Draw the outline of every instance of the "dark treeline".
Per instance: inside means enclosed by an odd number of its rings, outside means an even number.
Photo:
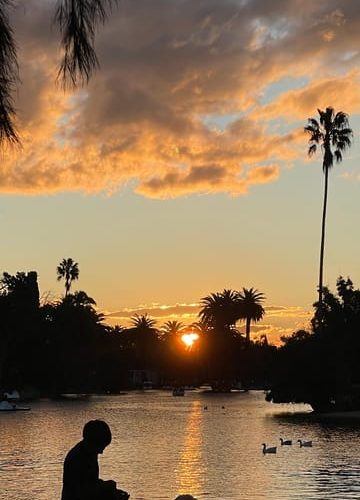
[[[196,385],[207,382],[216,390],[228,390],[238,382],[247,387],[264,387],[269,379],[268,367],[277,348],[268,344],[265,335],[257,342],[250,341],[250,322],[261,319],[264,311],[261,305],[262,294],[252,289],[239,292],[228,290],[203,298],[198,322],[186,328],[181,322],[169,321],[159,327],[149,315],[134,316],[129,327],[105,325],[103,315],[97,311],[95,301],[83,291],[70,292],[72,281],[78,278],[78,265],[71,259],[64,259],[57,269],[58,280],[63,279],[65,284],[65,295],[58,300],[42,303],[39,297],[39,289],[36,272],[19,272],[15,275],[4,273],[1,280],[0,304],[0,387],[3,391],[15,388],[26,393],[30,390],[40,395],[56,395],[67,392],[113,392],[142,385],[144,381],[150,380],[157,386]],[[183,342],[182,335],[190,332],[199,334],[198,340],[189,348]],[[235,322],[242,317],[246,325],[246,333],[241,333],[235,327]]]
[[[315,303],[315,313],[311,323],[311,331],[300,330],[287,337],[282,338],[284,345],[277,350],[271,369],[271,389],[268,393],[267,400],[275,402],[302,402],[309,403],[317,411],[324,412],[336,410],[343,411],[360,409],[360,290],[355,289],[351,280],[338,277],[335,294],[324,286],[322,292],[322,301]]]
[[[302,402],[311,404],[318,411],[360,408],[360,365],[358,361],[360,352],[360,290],[355,289],[350,279],[338,278],[336,294],[324,287],[322,301],[314,304],[315,311],[309,331],[300,330],[282,339],[283,345],[279,347],[268,344],[266,335],[255,341],[251,340],[249,332],[251,320],[259,320],[265,312],[261,304],[264,295],[253,289],[237,292],[229,289],[202,298],[198,322],[186,327],[178,321],[168,321],[160,327],[147,315],[134,315],[128,328],[105,325],[103,315],[97,311],[95,301],[83,291],[70,292],[71,281],[78,276],[77,264],[68,258],[68,266],[62,270],[66,293],[61,299],[41,304],[36,272],[11,274],[4,273],[1,280],[0,299],[0,389],[5,390],[17,389],[26,393],[31,388],[31,394],[55,396],[62,393],[113,392],[143,386],[144,381],[151,381],[156,386],[198,385],[208,383],[217,391],[228,391],[238,383],[244,388],[267,388],[267,400],[275,402]],[[189,349],[184,343],[182,336],[189,331],[200,336]],[[235,326],[241,317],[245,322],[247,333],[240,332]],[[67,281],[66,269],[73,271],[73,278]]]

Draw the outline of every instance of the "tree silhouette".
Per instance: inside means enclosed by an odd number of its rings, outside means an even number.
[[[284,345],[278,349],[272,368],[270,391],[266,399],[279,403],[290,402],[309,403],[315,411],[320,412],[359,410],[360,406],[360,373],[358,360],[360,345],[359,331],[360,327],[360,290],[354,288],[353,283],[350,278],[346,279],[340,276],[336,284],[336,293],[332,293],[327,287],[323,287],[323,295],[322,302],[314,303],[315,313],[311,323],[311,331],[300,330],[287,337],[281,337]]]
[[[185,325],[181,322],[174,320],[167,320],[161,328],[161,332],[165,340],[178,336],[182,333],[184,332]]]
[[[39,290],[37,280],[37,274],[34,270],[28,273],[22,272],[18,272],[14,276],[4,271],[2,278],[0,280],[0,290],[5,295],[11,295],[19,304],[22,303],[22,307],[25,313],[29,309],[36,309],[40,306]]]
[[[4,272],[0,280],[0,387],[20,385],[24,379],[27,369],[32,367],[35,355],[29,357],[29,352],[36,349],[35,344],[39,334],[39,290],[36,271],[29,272],[18,272],[14,275]]]
[[[61,44],[63,51],[63,56],[58,73],[58,78],[63,83],[64,87],[68,84],[75,86],[87,83],[93,72],[99,66],[94,46],[96,29],[98,25],[105,22],[108,10],[117,3],[117,0],[58,0],[54,17],[55,23],[59,26],[62,37]],[[19,137],[14,123],[15,111],[12,95],[19,81],[16,44],[13,31],[9,21],[8,9],[14,4],[13,0],[0,0],[0,145],[5,142],[13,143],[19,143]]]
[[[320,254],[319,281],[318,292],[319,294],[319,302],[321,305],[323,293],[323,268],[324,254],[325,232],[328,185],[328,172],[332,167],[335,159],[338,164],[342,161],[342,153],[351,146],[352,129],[349,128],[348,115],[341,111],[336,113],[332,107],[327,107],[325,111],[317,109],[320,117],[319,121],[314,118],[308,118],[308,124],[304,129],[310,136],[308,153],[311,157],[320,145],[323,152],[323,161],[322,166],[325,177],[322,220]]]
[[[150,317],[146,313],[145,315],[141,315],[137,314],[131,317],[131,322],[133,326],[133,328],[137,330],[142,332],[145,331],[154,331],[155,329],[156,320]]]
[[[131,319],[132,326],[128,330],[134,337],[138,361],[141,368],[148,367],[153,367],[157,353],[156,347],[158,343],[158,331],[156,327],[156,320],[150,317],[146,314],[142,315],[135,314]]]
[[[213,293],[201,299],[202,308],[199,313],[200,318],[202,322],[206,327],[221,331],[226,331],[230,329],[234,326],[238,318],[237,301],[237,292],[229,289],[225,289],[221,292]]]
[[[253,288],[247,289],[243,287],[242,292],[239,292],[237,297],[239,305],[240,318],[244,318],[246,321],[246,342],[250,344],[250,329],[251,321],[255,322],[261,320],[265,312],[265,311],[261,303],[265,298],[264,294]]]
[[[74,262],[72,258],[64,258],[57,267],[57,281],[65,280],[65,298],[69,292],[71,287],[72,281],[79,279],[79,270],[78,263]]]

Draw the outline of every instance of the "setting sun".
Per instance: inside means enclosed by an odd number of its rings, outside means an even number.
[[[186,333],[188,334],[183,334],[181,338],[182,342],[189,348],[191,348],[196,340],[200,337],[199,336],[197,333]]]

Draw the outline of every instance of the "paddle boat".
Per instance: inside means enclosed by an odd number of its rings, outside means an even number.
[[[172,392],[173,396],[183,396],[185,395],[185,391],[183,387],[175,387]]]
[[[20,395],[19,392],[15,389],[12,390],[8,392],[4,392],[4,394],[3,396],[6,400],[11,401],[17,401],[20,399]]]
[[[8,400],[3,400],[1,401],[0,402],[0,411],[10,412],[11,411],[28,411],[31,409],[28,407],[23,407],[19,406],[13,402],[7,401]]]
[[[142,387],[143,390],[151,390],[153,389],[153,385],[152,381],[144,381]]]
[[[70,401],[87,401],[91,398],[91,394],[85,393],[62,393],[58,395],[57,395],[55,399]]]

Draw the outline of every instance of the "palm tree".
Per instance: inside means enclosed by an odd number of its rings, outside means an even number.
[[[74,262],[72,258],[64,258],[57,267],[57,280],[60,281],[63,279],[65,280],[65,298],[69,292],[71,287],[72,281],[79,279],[79,270],[78,263]]]
[[[214,329],[222,332],[230,330],[235,324],[237,319],[237,292],[230,289],[225,289],[221,292],[213,293],[201,299],[202,310],[198,313],[202,323],[208,328]]]
[[[185,325],[181,322],[174,320],[169,320],[164,323],[164,324],[161,329],[161,332],[164,337],[164,339],[173,338],[171,337],[179,336],[184,331]]]
[[[262,303],[265,298],[264,294],[253,288],[247,289],[242,287],[242,291],[237,294],[238,303],[239,311],[239,318],[242,318],[246,320],[246,341],[249,345],[250,341],[250,331],[251,321],[257,322],[257,321],[261,320],[265,312],[265,311],[261,303]]]
[[[100,324],[103,320],[105,316],[101,313],[97,312],[96,307],[95,309],[96,303],[92,297],[88,296],[86,292],[80,290],[73,293],[74,294],[68,293],[59,303],[59,311],[63,312],[68,317],[75,317],[76,311],[78,314],[77,316],[80,321],[86,318],[93,324]],[[85,323],[84,326],[85,329]]]
[[[92,308],[93,305],[96,306],[96,303],[94,299],[86,294],[86,292],[80,290],[72,294],[68,294],[66,297],[63,302],[67,303],[76,308]]]
[[[96,29],[98,25],[105,22],[108,10],[117,3],[117,0],[58,0],[54,18],[59,27],[62,36],[61,45],[63,52],[63,58],[59,68],[58,77],[62,82],[65,88],[67,84],[74,86],[88,82],[93,72],[99,66],[94,46]],[[13,31],[9,21],[8,9],[12,6],[14,0],[0,0],[0,145],[6,142],[13,143],[19,143],[19,137],[14,123],[15,115],[15,110],[12,97],[19,81],[16,44]]]
[[[137,314],[131,317],[131,322],[133,326],[133,328],[139,331],[144,331],[155,330],[155,328],[156,320],[150,317],[146,313],[145,315],[141,315]]]
[[[141,368],[154,366],[154,362],[157,352],[158,331],[156,327],[156,320],[148,316],[147,314],[143,315],[135,314],[131,319],[132,327],[129,328],[129,333],[133,335],[137,355]]]
[[[304,129],[310,136],[308,153],[311,157],[320,145],[323,152],[323,161],[322,166],[325,177],[322,220],[320,254],[319,281],[318,292],[319,294],[319,303],[322,303],[323,287],[323,270],[326,216],[328,184],[328,172],[332,167],[335,159],[338,164],[342,161],[342,153],[351,146],[352,130],[349,126],[348,115],[341,111],[336,113],[332,107],[327,107],[325,111],[317,109],[320,117],[319,121],[313,118],[308,118],[308,124]]]
[[[208,329],[207,323],[202,320],[198,321],[196,321],[190,324],[189,326],[192,331],[200,335],[207,333],[207,327]]]
[[[158,331],[156,327],[156,320],[148,316],[147,312],[145,315],[141,315],[137,314],[131,317],[131,322],[132,326],[129,330],[135,333],[137,340],[140,344],[149,344],[156,341],[158,337]]]

